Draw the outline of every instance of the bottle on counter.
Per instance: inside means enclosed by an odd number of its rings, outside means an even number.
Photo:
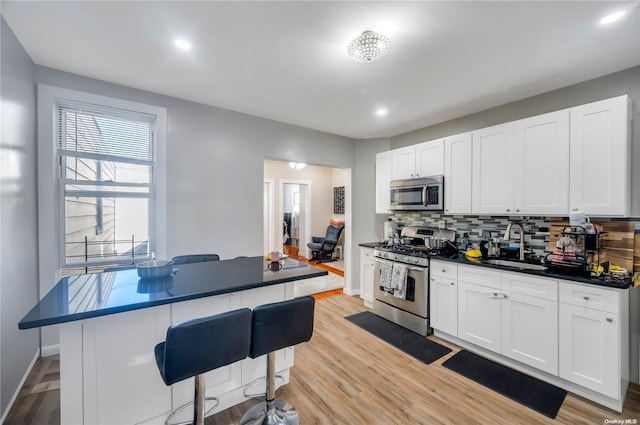
[[[458,250],[461,252],[466,252],[468,248],[469,244],[469,237],[468,233],[465,232],[459,240],[458,243]]]

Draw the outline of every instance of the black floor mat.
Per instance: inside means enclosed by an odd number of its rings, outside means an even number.
[[[504,366],[465,350],[461,350],[443,363],[445,367],[530,408],[553,419],[557,414],[568,392],[560,388]]]
[[[381,339],[424,363],[429,364],[452,351],[447,348],[405,328],[369,312],[365,311],[344,318]]]

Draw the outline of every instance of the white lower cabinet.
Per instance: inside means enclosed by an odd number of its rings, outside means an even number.
[[[457,266],[451,263],[432,261],[430,265],[430,326],[454,336],[458,336],[458,299],[457,276]]]
[[[480,285],[464,282],[459,282],[458,287],[458,334],[459,338],[479,346],[495,352],[500,353],[501,349],[501,298],[498,297],[498,293],[495,289]]]
[[[558,283],[554,280],[534,277],[519,273],[501,273],[502,303],[501,307],[502,317],[502,341],[501,354],[523,363],[554,375],[558,374],[558,297],[557,293]]]
[[[369,307],[373,307],[373,296],[374,274],[375,259],[374,254],[374,248],[362,247],[360,249],[360,296],[364,301],[365,306]]]
[[[459,283],[458,330],[461,339],[552,374],[558,374],[558,324],[557,281],[534,277],[519,273],[500,272],[480,267],[460,267],[458,275],[462,279]]]
[[[559,334],[560,340],[560,363],[559,374],[562,378],[615,399],[624,398],[628,381],[629,366],[628,355],[628,304],[627,291],[620,292],[606,288],[596,288],[570,283],[563,283],[560,294],[560,306],[559,310],[560,326]]]
[[[487,350],[498,355],[496,359],[525,370],[529,368],[532,374],[619,412],[623,405],[629,381],[629,290],[538,277],[523,273],[500,271],[488,267],[459,265],[449,262],[431,261],[431,325],[438,336],[470,349]],[[457,310],[457,320],[452,317]],[[457,286],[457,293],[451,290]]]
[[[502,301],[502,343],[501,354],[552,374],[558,374],[558,321],[557,317],[558,307],[557,301],[553,301],[515,293],[509,293]]]

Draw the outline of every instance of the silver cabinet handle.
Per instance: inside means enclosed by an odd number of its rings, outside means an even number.
[[[444,273],[446,273],[446,269],[444,269],[440,270]]]
[[[516,212],[520,212],[520,209],[516,209]]]
[[[505,293],[502,294],[502,295],[504,299],[508,298],[508,295]]]
[[[510,209],[506,209],[506,212],[510,212],[511,210]]]
[[[610,323],[614,322],[613,321],[613,319],[611,318],[606,318],[606,321]]]
[[[450,282],[451,287],[452,286],[455,286],[455,283],[454,282]]]
[[[583,296],[583,299],[587,301],[590,299],[588,296]]]

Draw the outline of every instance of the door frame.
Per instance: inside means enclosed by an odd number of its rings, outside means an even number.
[[[271,178],[264,178],[263,185],[263,190],[266,190],[266,197],[267,204],[263,204],[263,227],[266,222],[267,229],[263,229],[263,238],[266,238],[266,249],[265,254],[274,251],[275,247],[275,242],[274,238],[275,230],[274,223],[275,225],[274,208],[274,194],[275,180]],[[263,200],[264,202],[265,195],[263,192]],[[265,241],[263,241],[263,249],[265,245]]]

